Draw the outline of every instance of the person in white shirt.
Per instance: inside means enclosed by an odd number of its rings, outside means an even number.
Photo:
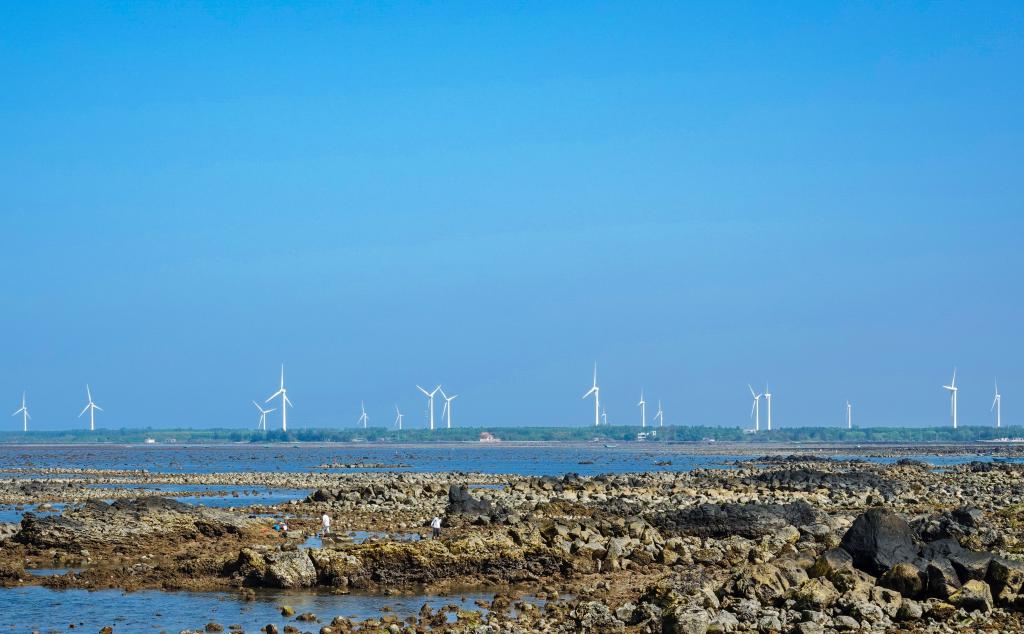
[[[430,523],[432,530],[432,534],[434,540],[440,537],[442,521],[440,517],[435,516]]]
[[[327,513],[322,514],[322,533],[326,535],[326,534],[330,534],[331,519]]]

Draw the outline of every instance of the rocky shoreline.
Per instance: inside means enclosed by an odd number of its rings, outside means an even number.
[[[271,625],[280,632],[625,632],[674,633],[902,631],[1024,631],[1024,551],[1020,514],[1024,500],[1024,467],[1003,463],[973,463],[937,469],[910,459],[890,464],[767,455],[723,469],[552,478],[460,473],[267,473],[173,474],[136,471],[47,470],[0,480],[0,504],[67,504],[60,515],[25,514],[20,524],[0,524],[0,585],[11,587],[40,584],[55,588],[229,591],[244,599],[260,588],[305,589],[339,593],[451,593],[467,588],[485,589],[494,598],[478,610],[434,610],[357,622],[316,615],[301,621],[291,614]],[[163,484],[308,490],[306,497],[277,505],[217,508],[182,503],[130,489],[95,488],[95,484]],[[428,521],[437,514],[445,519],[441,540],[388,538],[390,534],[429,537]],[[334,518],[335,537],[310,541],[324,512]],[[31,575],[31,568],[76,568],[72,572],[46,576]],[[352,540],[353,531],[384,536]],[[537,595],[543,602],[523,602],[524,595]],[[288,532],[273,529],[285,517]]]

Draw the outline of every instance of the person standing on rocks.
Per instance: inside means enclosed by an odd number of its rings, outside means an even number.
[[[440,537],[442,521],[440,517],[436,516],[431,520],[430,525],[432,529],[432,535],[433,539],[437,539]]]
[[[330,534],[331,517],[325,512],[322,516],[322,534],[326,535]]]

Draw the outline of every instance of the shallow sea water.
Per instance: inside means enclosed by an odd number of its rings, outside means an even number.
[[[427,602],[433,610],[453,604],[464,610],[480,610],[475,600],[491,601],[493,594],[473,593],[447,596],[427,595],[408,595],[390,596],[354,594],[344,595],[310,592],[258,592],[254,601],[245,601],[231,593],[199,593],[144,591],[128,593],[119,591],[53,590],[38,585],[0,590],[0,632],[67,632],[73,623],[76,631],[95,632],[105,625],[113,626],[115,632],[177,632],[183,629],[203,629],[208,622],[214,621],[226,627],[233,624],[241,625],[247,632],[255,632],[269,623],[274,623],[281,631],[286,623],[297,625],[301,631],[317,631],[323,625],[297,622],[294,617],[281,617],[281,605],[293,606],[297,615],[311,611],[327,624],[335,615],[355,619],[378,618],[384,614],[393,614],[401,619],[417,615],[422,605]],[[540,601],[523,597],[535,603]]]

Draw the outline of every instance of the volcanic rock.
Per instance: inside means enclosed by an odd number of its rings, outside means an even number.
[[[910,526],[896,513],[886,508],[876,507],[869,510],[857,518],[842,539],[840,546],[850,554],[856,567],[876,576],[882,574],[897,563],[916,560],[919,550],[914,540],[915,535]]]
[[[716,504],[708,503],[659,514],[652,518],[652,524],[667,534],[691,535],[707,538],[721,538],[736,535],[752,539],[774,534],[788,526],[798,526],[815,523],[817,519],[816,511],[806,502],[801,500],[790,504],[728,503]]]

